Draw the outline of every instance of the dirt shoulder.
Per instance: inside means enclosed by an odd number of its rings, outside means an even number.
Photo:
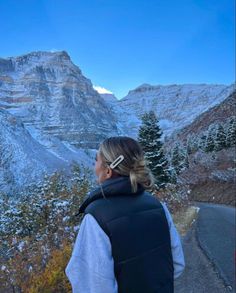
[[[191,205],[186,207],[185,207],[177,211],[173,214],[173,219],[177,229],[179,233],[182,237],[187,233],[196,219],[198,214],[199,208],[193,205]]]
[[[191,192],[190,196],[191,200],[204,202],[211,203],[225,204],[228,205],[235,206],[235,199],[236,183],[220,182],[209,181],[198,185],[191,186]]]

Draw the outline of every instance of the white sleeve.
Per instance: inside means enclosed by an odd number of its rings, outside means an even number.
[[[185,263],[183,251],[181,241],[178,233],[173,222],[171,215],[167,207],[164,203],[162,203],[167,219],[170,231],[171,245],[172,254],[173,258],[174,272],[174,277],[175,279],[179,277],[183,271],[185,266]]]
[[[112,257],[111,246],[109,238],[101,228],[93,216],[87,213],[83,219],[73,250],[71,258],[66,268],[66,274],[72,286],[73,293],[118,293],[118,288],[114,273],[114,261]]]

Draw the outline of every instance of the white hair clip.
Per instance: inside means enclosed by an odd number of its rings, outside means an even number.
[[[124,156],[122,155],[121,155],[115,159],[110,165],[110,168],[113,169],[124,160]]]

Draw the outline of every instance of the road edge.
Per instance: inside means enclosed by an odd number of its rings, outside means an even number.
[[[211,263],[216,272],[222,280],[225,286],[226,287],[231,291],[233,291],[233,289],[227,277],[224,273],[220,267],[218,263],[211,254],[211,253],[207,247],[201,240],[199,236],[199,227],[198,222],[199,212],[198,215],[196,219],[195,228],[195,236],[198,244],[200,248],[204,254],[208,259]],[[201,207],[200,208],[201,210]],[[200,210],[199,211],[200,213]]]

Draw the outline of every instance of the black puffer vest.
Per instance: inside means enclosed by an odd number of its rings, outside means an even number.
[[[101,189],[100,187],[92,192],[84,202],[80,208],[79,213],[88,213],[94,216],[100,226],[108,236],[110,240],[112,249],[112,254],[114,261],[114,269],[119,293],[173,293],[173,263],[171,250],[169,229],[164,209],[159,201],[153,196],[147,193],[140,185],[136,193],[132,193],[130,181],[128,177],[118,177],[104,182]]]

